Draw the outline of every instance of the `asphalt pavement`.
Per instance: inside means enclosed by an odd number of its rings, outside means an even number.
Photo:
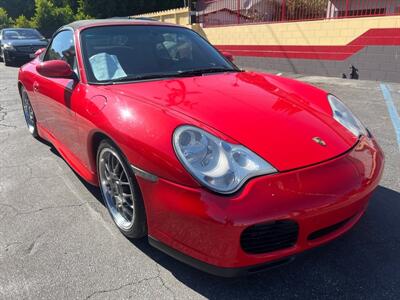
[[[308,252],[300,256],[291,264],[262,273],[243,278],[223,279],[200,272],[173,259],[153,248],[144,239],[133,243],[122,236],[113,224],[102,202],[98,190],[83,182],[72,170],[52,147],[31,137],[26,127],[17,88],[17,77],[18,69],[0,64],[0,299],[183,299],[240,299],[400,299],[400,145],[396,138],[394,108],[400,113],[400,84],[347,80],[318,77],[298,77],[303,80],[333,92],[352,108],[376,137],[386,154],[386,168],[381,184],[372,198],[368,211],[358,224],[348,233],[327,245]],[[384,96],[385,87],[390,95]]]

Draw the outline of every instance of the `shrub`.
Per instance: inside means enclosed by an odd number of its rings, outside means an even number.
[[[27,28],[34,27],[31,20],[30,20],[23,15],[20,15],[19,17],[15,19],[14,26],[14,27],[23,28]]]
[[[74,14],[70,6],[60,7],[56,7],[51,1],[47,0],[35,0],[35,14],[32,20],[33,24],[44,36],[49,37],[60,27],[73,21],[74,19]]]
[[[4,8],[0,7],[0,29],[4,28],[11,27],[13,22],[12,23],[12,19],[8,16],[7,12]]]

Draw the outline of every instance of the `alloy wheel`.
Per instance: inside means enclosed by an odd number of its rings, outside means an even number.
[[[23,110],[25,119],[28,127],[29,132],[34,135],[36,131],[36,122],[34,112],[32,107],[28,96],[26,91],[23,89],[21,94]]]
[[[99,155],[99,177],[101,190],[107,206],[112,217],[119,228],[124,230],[128,230],[134,225],[135,211],[134,203],[135,199],[134,194],[134,188],[128,176],[128,173],[118,154],[113,149],[107,148],[103,148]]]

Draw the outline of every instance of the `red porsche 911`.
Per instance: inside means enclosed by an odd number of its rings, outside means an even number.
[[[249,274],[288,262],[296,254],[336,238],[351,228],[365,212],[370,197],[380,180],[384,163],[383,153],[374,138],[351,111],[334,95],[297,81],[268,74],[242,71],[231,62],[232,56],[219,52],[197,33],[187,28],[152,21],[112,19],[75,22],[58,29],[47,49],[38,51],[36,59],[20,68],[18,85],[26,121],[31,135],[50,141],[71,167],[89,183],[99,186],[105,205],[117,227],[128,238],[148,237],[150,244],[176,258],[202,270],[225,277]]]

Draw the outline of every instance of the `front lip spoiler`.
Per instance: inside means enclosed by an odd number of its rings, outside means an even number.
[[[170,247],[158,240],[148,235],[148,240],[150,245],[157,249],[178,260],[197,269],[210,274],[221,277],[230,278],[246,276],[285,265],[291,262],[295,259],[295,256],[291,256],[287,257],[274,261],[266,263],[244,267],[232,268],[220,267],[203,262],[180,252]]]

